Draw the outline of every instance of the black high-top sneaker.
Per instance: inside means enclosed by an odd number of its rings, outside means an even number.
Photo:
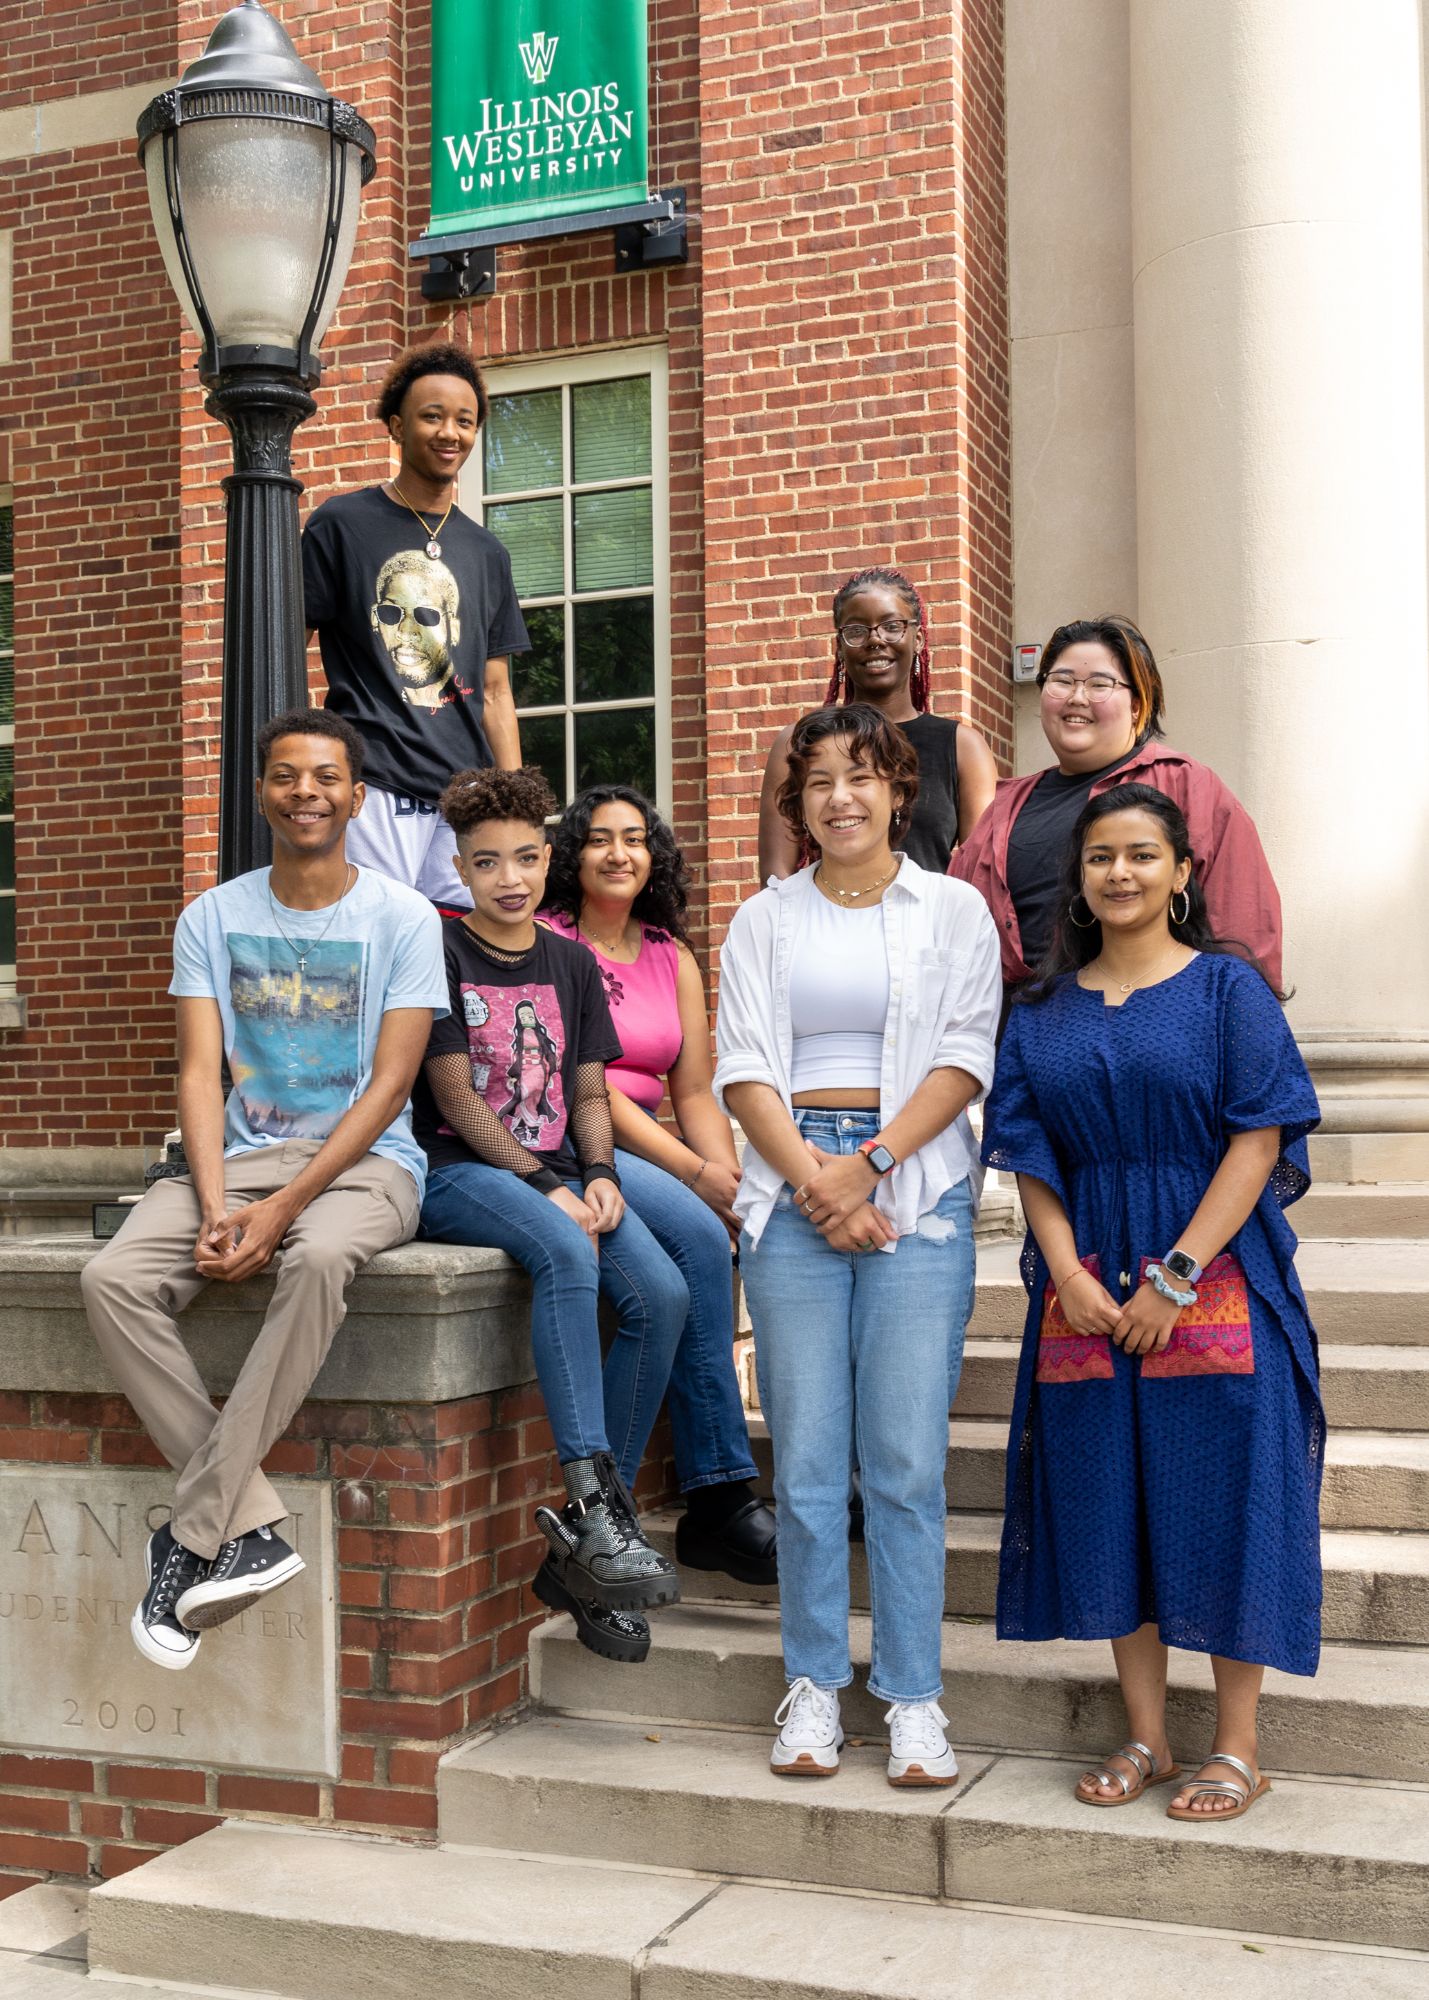
[[[573,1618],[580,1644],[602,1657],[624,1663],[640,1663],[648,1656],[651,1640],[650,1626],[641,1614],[583,1602],[561,1580],[552,1557],[547,1557],[533,1580],[533,1591],[540,1600],[552,1609],[568,1613]]]
[[[222,1544],[216,1556],[177,1600],[176,1611],[182,1624],[192,1630],[209,1629],[236,1617],[265,1593],[280,1586],[305,1568],[304,1560],[266,1525]]]
[[[679,1587],[675,1565],[649,1545],[640,1528],[634,1502],[609,1453],[569,1462],[561,1468],[570,1500],[560,1514],[544,1507],[536,1509],[535,1522],[551,1546],[555,1579],[583,1602],[617,1610],[636,1610],[678,1601]]]
[[[176,1671],[188,1667],[196,1655],[200,1641],[198,1634],[185,1628],[176,1616],[176,1600],[204,1573],[205,1560],[179,1543],[166,1522],[151,1534],[145,1547],[146,1593],[132,1614],[130,1631],[136,1647],[153,1663]]]

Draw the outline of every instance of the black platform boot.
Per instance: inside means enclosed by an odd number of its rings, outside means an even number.
[[[570,1500],[559,1514],[546,1507],[537,1508],[534,1521],[551,1546],[550,1564],[557,1582],[583,1602],[616,1610],[637,1610],[679,1601],[679,1585],[674,1564],[649,1545],[640,1528],[634,1502],[609,1453],[569,1462],[561,1468]]]
[[[533,1580],[533,1594],[551,1609],[568,1613],[575,1622],[577,1637],[583,1646],[600,1656],[620,1663],[640,1663],[648,1656],[651,1642],[650,1625],[639,1612],[619,1610],[582,1601],[562,1582],[553,1557],[547,1557]]]

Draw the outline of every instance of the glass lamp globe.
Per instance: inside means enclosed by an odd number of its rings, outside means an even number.
[[[169,276],[184,312],[206,347],[200,371],[207,376],[240,361],[294,365],[310,381],[319,372],[315,354],[345,280],[356,236],[361,188],[375,173],[375,142],[370,128],[349,106],[331,97],[313,71],[300,60],[284,28],[255,0],[243,0],[220,19],[204,51],[174,87],[153,100],[139,120],[138,135],[155,227]]]

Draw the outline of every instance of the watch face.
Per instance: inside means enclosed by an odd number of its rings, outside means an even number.
[[[892,1169],[896,1163],[890,1151],[885,1147],[879,1146],[872,1149],[867,1156],[872,1166],[881,1174],[885,1174]]]
[[[1184,1252],[1174,1251],[1162,1259],[1164,1268],[1175,1277],[1184,1281],[1189,1280],[1195,1275],[1197,1268],[1194,1259]]]

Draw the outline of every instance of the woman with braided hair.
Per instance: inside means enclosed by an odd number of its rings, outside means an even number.
[[[918,756],[919,788],[911,822],[901,847],[920,866],[936,873],[946,872],[953,850],[968,837],[992,799],[998,776],[992,752],[981,734],[970,724],[929,712],[930,668],[926,613],[916,587],[900,570],[875,565],[848,577],[833,599],[833,668],[824,699],[828,706],[864,701],[902,729]],[[799,845],[778,807],[778,792],[787,774],[790,725],[780,732],[770,752],[761,792],[759,850],[760,879],[788,877],[802,865]]]

